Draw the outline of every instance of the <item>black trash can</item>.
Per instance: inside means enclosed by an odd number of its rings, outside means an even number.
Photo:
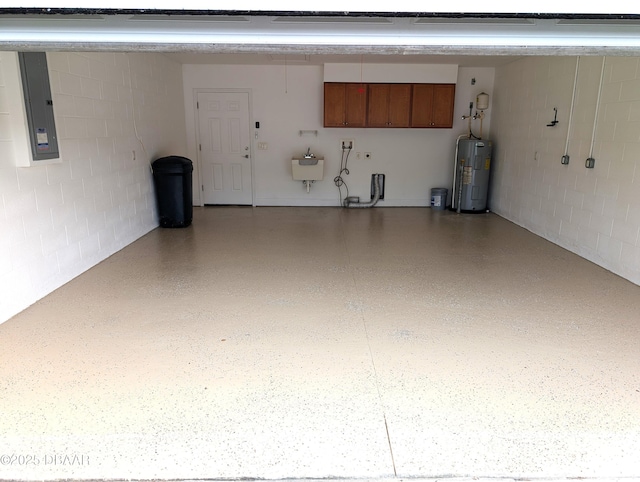
[[[168,228],[188,227],[191,223],[193,211],[192,202],[192,179],[193,165],[191,160],[180,156],[169,156],[155,160],[152,165],[155,190],[160,226]]]

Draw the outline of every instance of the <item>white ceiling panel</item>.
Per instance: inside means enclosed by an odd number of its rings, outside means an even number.
[[[501,16],[372,16],[344,15],[250,15],[170,14],[154,12],[137,12],[133,14],[110,14],[84,9],[84,13],[70,12],[53,14],[26,12],[0,14],[0,50],[155,51],[171,54],[182,63],[222,62],[241,63],[265,63],[280,62],[303,63],[348,62],[454,63],[464,66],[489,66],[507,62],[516,57],[530,55],[640,55],[640,17],[593,18],[577,17],[552,18]]]
[[[517,5],[503,0],[450,0],[446,2],[429,2],[428,8],[432,12],[448,13],[453,12],[478,13],[514,13],[514,7],[518,12],[531,13],[618,14],[640,14],[640,8],[637,3],[627,0],[610,0],[606,2],[577,2],[573,0],[535,0],[520,1]],[[372,2],[368,0],[306,0],[303,4],[296,0],[271,0],[267,3],[263,0],[219,0],[214,4],[217,11],[254,11],[259,12],[272,11],[341,12],[415,13],[424,6],[414,0],[395,0],[391,2]],[[178,3],[157,2],[157,0],[92,0],[91,8],[162,10],[170,9],[181,10],[211,10],[212,2],[208,0],[182,0]],[[0,7],[47,8],[86,8],[87,0],[1,0]]]

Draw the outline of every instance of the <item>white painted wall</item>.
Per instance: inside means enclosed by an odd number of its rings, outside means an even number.
[[[324,82],[340,82],[403,83],[457,83],[458,65],[454,64],[406,64],[390,66],[389,64],[365,63],[326,63],[323,70],[324,76]]]
[[[598,110],[593,155],[597,162],[594,169],[585,169],[585,160],[590,156],[593,128],[603,61],[603,57],[582,57],[579,61],[577,93],[569,146],[570,165],[562,166],[559,160],[564,153],[577,57],[539,57],[522,59],[496,70],[493,130],[496,142],[490,207],[500,215],[638,284],[640,278],[640,57],[606,57],[601,102]],[[545,126],[553,118],[553,107],[558,107],[560,124],[552,129]]]
[[[20,156],[29,155],[24,148],[25,133],[11,132],[18,126],[23,129],[21,103],[14,100],[22,98],[16,52],[0,52],[0,318],[2,322],[157,226],[154,195],[149,161],[163,155],[185,153],[185,138],[181,67],[159,54],[72,53],[48,53],[50,77],[62,162],[43,166],[19,168]]]
[[[260,121],[259,139],[252,134],[252,151],[255,183],[254,204],[258,205],[339,206],[338,190],[332,181],[339,171],[341,154],[340,139],[347,138],[355,140],[355,149],[348,160],[350,174],[345,177],[351,195],[358,195],[368,201],[371,173],[382,173],[386,175],[385,198],[379,206],[426,206],[430,204],[430,190],[434,187],[449,187],[452,180],[454,150],[456,137],[467,132],[467,123],[461,120],[462,115],[468,113],[468,105],[482,90],[492,95],[494,68],[458,69],[454,129],[403,129],[323,128],[323,66],[289,65],[184,65],[183,69],[188,155],[196,165],[194,176],[194,204],[200,204],[197,163],[198,155],[196,140],[196,115],[194,111],[194,90],[236,89],[250,91],[252,101],[252,129],[255,121]],[[325,158],[324,180],[315,182],[308,194],[301,182],[292,180],[291,159],[304,153],[309,147],[317,155]],[[318,130],[318,136],[299,136],[299,130]],[[485,134],[489,132],[491,113],[489,108],[484,125]],[[258,142],[268,143],[268,150],[257,150]],[[389,69],[402,69],[402,65],[389,65]],[[371,160],[365,160],[364,152],[371,152]],[[471,86],[471,78],[476,78],[476,84]]]

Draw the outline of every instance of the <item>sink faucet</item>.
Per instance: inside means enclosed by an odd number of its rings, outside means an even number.
[[[310,147],[309,147],[307,152],[304,157],[307,158],[311,158],[315,157],[310,151]]]

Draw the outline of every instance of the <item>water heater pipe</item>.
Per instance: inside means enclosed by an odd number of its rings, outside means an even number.
[[[459,166],[458,165],[458,158],[457,160],[459,149],[459,140],[464,139],[471,139],[471,135],[467,136],[461,134],[456,140],[456,146],[454,156],[453,186],[452,187],[452,208],[456,207],[458,208],[457,212],[460,213],[460,203],[459,201],[456,206],[455,203],[458,197],[461,197],[462,190],[460,188],[459,194],[456,190],[456,181],[458,177]]]
[[[482,139],[483,126],[483,122],[485,115],[484,111],[489,108],[489,95],[483,92],[481,92],[476,98],[476,113],[472,115],[473,106],[473,102],[470,102],[469,107],[469,115],[463,115],[462,119],[468,121],[468,134],[467,136],[470,140],[473,136],[478,139]],[[471,129],[471,120],[475,120],[480,118],[480,133],[479,137],[474,136]]]
[[[457,206],[456,213],[460,214],[461,212],[461,208],[462,196],[464,185],[463,187],[464,171],[464,163],[458,163],[457,160],[457,154],[456,156],[456,164],[458,164],[459,174],[460,177],[459,186],[458,192],[456,193],[457,197]]]
[[[468,124],[468,137],[470,140],[472,136],[471,125],[471,121],[473,117],[472,114],[473,106],[473,102],[470,102],[469,107],[469,115],[463,115],[462,118],[463,120],[467,120]]]
[[[477,114],[474,117],[474,119],[479,118],[480,120],[480,133],[478,139],[482,139],[483,133],[483,122],[485,114],[484,115],[484,110],[482,110],[481,109],[480,114],[475,113]]]
[[[489,108],[489,95],[483,92],[481,92],[476,98],[476,109],[480,111],[480,113],[476,113],[473,117],[474,120],[480,118],[480,134],[478,139],[482,139],[483,131],[483,122],[485,115],[484,111]]]

